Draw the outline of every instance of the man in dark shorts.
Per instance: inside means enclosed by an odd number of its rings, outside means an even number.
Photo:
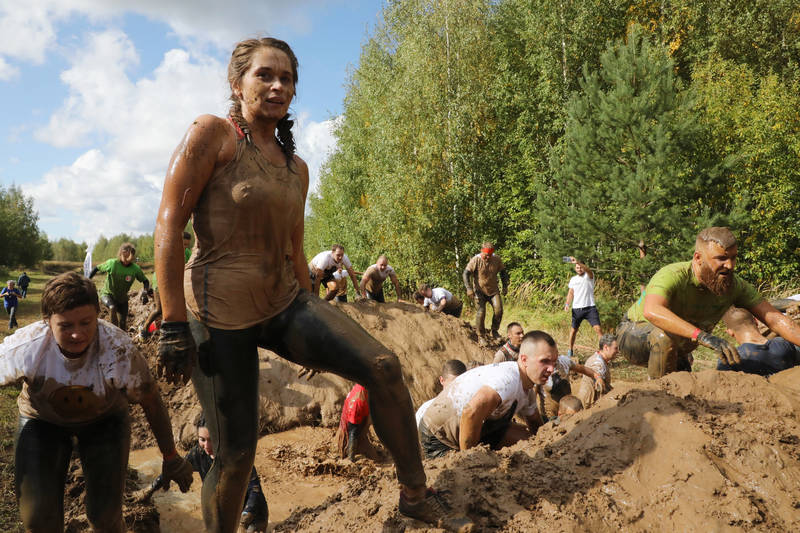
[[[422,417],[419,428],[423,451],[428,458],[440,457],[454,450],[465,450],[480,444],[487,444],[494,449],[509,446],[534,434],[543,421],[537,407],[536,387],[544,384],[552,372],[558,355],[555,342],[549,334],[541,331],[534,331],[524,335],[518,360],[477,367],[460,375],[435,398]],[[527,427],[511,422],[514,414],[519,414],[527,422]]]
[[[711,227],[703,230],[697,236],[692,260],[665,266],[653,276],[639,300],[632,305],[617,329],[620,352],[633,364],[648,366],[648,374],[653,380],[674,371],[691,371],[690,353],[700,344],[716,351],[721,361],[729,365],[741,363],[737,349],[725,340],[710,333],[731,305],[746,309],[784,339],[796,345],[800,345],[800,328],[763,298],[752,285],[735,274],[738,249],[736,239],[727,227]]]
[[[570,261],[574,266],[576,275],[571,278],[568,286],[569,288],[564,308],[565,312],[571,308],[571,325],[567,358],[574,355],[573,349],[578,329],[583,320],[587,320],[594,330],[599,338],[602,334],[599,316],[594,297],[594,291],[596,280],[593,272],[588,266],[570,256]]]
[[[383,289],[383,285],[387,278],[390,278],[395,290],[396,298],[400,300],[400,294],[399,281],[394,269],[389,265],[385,255],[380,255],[375,263],[364,271],[360,284],[360,289],[367,299],[376,301],[380,303],[385,303],[385,299]]]
[[[728,370],[739,371],[767,376],[793,367],[800,363],[800,354],[794,345],[780,337],[768,339],[761,334],[751,313],[743,309],[732,307],[723,317],[728,335],[734,337],[739,344],[738,350],[741,360],[739,364],[730,365],[719,361],[716,370]]]

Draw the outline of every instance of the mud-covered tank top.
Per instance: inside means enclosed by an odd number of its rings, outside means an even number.
[[[292,262],[293,250],[291,235],[304,216],[301,178],[287,167],[272,165],[254,145],[239,137],[234,157],[228,164],[214,172],[202,193],[192,213],[192,222],[196,238],[195,247],[185,269],[184,288],[187,306],[196,318],[208,326],[230,330],[247,328],[274,316],[283,310],[293,301],[299,289]]]

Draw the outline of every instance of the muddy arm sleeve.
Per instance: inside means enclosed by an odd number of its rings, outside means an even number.
[[[504,268],[499,272],[501,280],[503,284],[503,288],[504,292],[508,291],[510,280],[509,274],[505,268]]]
[[[467,292],[472,292],[474,291],[472,282],[471,277],[472,273],[469,269],[469,265],[464,270],[462,274],[463,282]]]

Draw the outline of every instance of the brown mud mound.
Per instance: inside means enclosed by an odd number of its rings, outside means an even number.
[[[800,531],[800,367],[775,375],[770,381],[758,376],[731,372],[675,373],[654,382],[621,385],[590,409],[582,412],[556,426],[549,422],[533,439],[497,453],[482,447],[426,463],[430,483],[443,491],[456,509],[469,515],[483,531]],[[278,525],[274,531],[396,531],[424,529],[424,525],[404,518],[397,513],[397,483],[390,469],[378,468],[347,484],[343,490],[315,507],[298,510]]]
[[[446,315],[427,313],[421,307],[402,302],[381,304],[369,301],[333,305],[357,322],[373,336],[399,356],[414,405],[418,405],[434,396],[437,391],[437,378],[444,362],[452,358],[483,363],[491,362],[493,351],[477,346],[477,336],[472,327],[464,321]],[[318,374],[310,380],[296,377],[300,367],[281,358],[268,350],[259,350],[260,366],[260,426],[262,434],[286,430],[301,425],[320,425],[330,427],[338,425],[342,404],[353,383],[330,373]],[[194,422],[201,410],[192,386],[174,387],[159,379],[162,396],[169,408],[176,438],[188,446],[195,437]],[[136,449],[156,445],[140,407],[132,408],[133,424],[133,445]],[[142,305],[136,293],[130,292],[129,322],[132,337],[153,308],[153,304]],[[155,336],[145,341],[137,340],[155,376],[157,363]]]

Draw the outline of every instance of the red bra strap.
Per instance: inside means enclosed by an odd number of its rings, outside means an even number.
[[[229,115],[228,118],[230,121],[234,126],[237,132],[237,138],[240,140],[245,137],[245,135],[236,121]]]

